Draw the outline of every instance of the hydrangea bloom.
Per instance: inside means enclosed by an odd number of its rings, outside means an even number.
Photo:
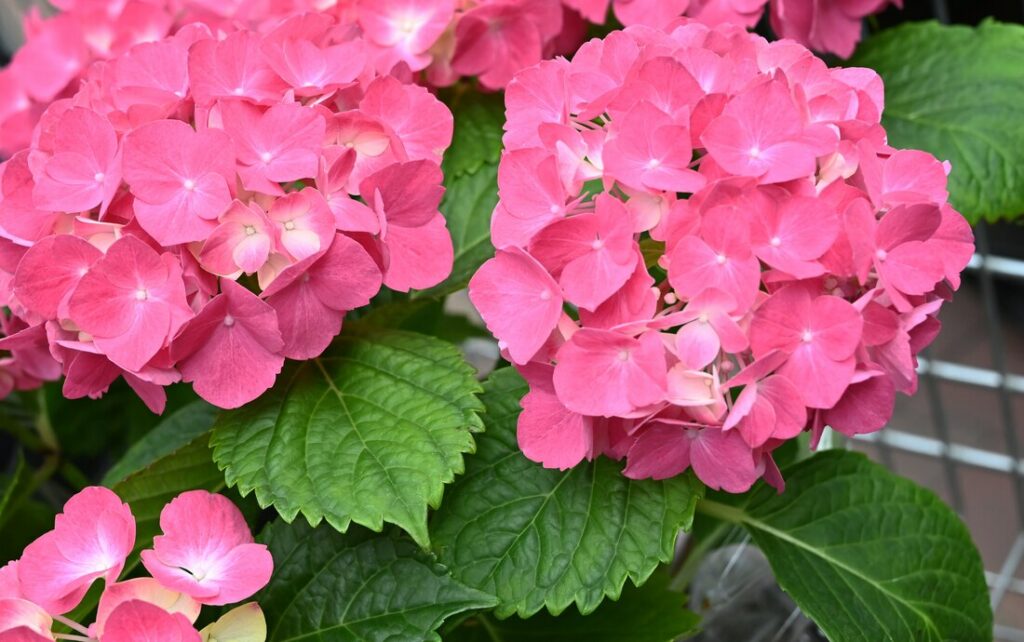
[[[531,385],[519,419],[519,444],[529,458],[561,470],[601,454],[626,459],[626,476],[664,478],[691,468],[710,487],[741,493],[761,477],[782,484],[770,452],[807,429],[817,438],[825,424],[850,435],[880,429],[891,415],[896,391],[911,395],[917,386],[915,355],[936,336],[938,307],[951,296],[974,249],[970,227],[946,202],[947,165],[922,152],[892,149],[880,124],[884,90],[879,76],[867,69],[830,69],[803,46],[789,41],[770,43],[734,25],[713,27],[688,22],[663,33],[640,25],[585,44],[571,61],[552,60],[522,72],[508,86],[506,134],[491,235],[498,252],[471,279],[469,294],[504,353]]]
[[[227,604],[244,600],[259,591],[269,580],[274,564],[267,547],[253,543],[252,536],[238,508],[224,497],[204,491],[187,491],[165,506],[159,519],[164,534],[154,539],[154,549],[141,553],[147,568],[154,572],[154,578],[143,577],[117,582],[135,543],[135,521],[130,509],[110,489],[90,486],[71,498],[55,521],[55,528],[27,546],[21,558],[0,569],[0,639],[4,642],[54,641],[54,621],[73,629],[75,638],[101,642],[199,642],[217,634],[217,640],[259,642],[267,636],[265,622],[259,606],[253,602],[236,608],[200,632],[193,628],[204,604]],[[62,616],[79,605],[87,590],[99,577],[105,581],[94,622],[88,627]],[[176,566],[165,567],[165,558]]]
[[[503,88],[515,73],[546,58],[573,51],[582,41],[587,22],[604,23],[611,9],[621,24],[663,28],[683,16],[712,26],[729,23],[753,28],[770,4],[771,23],[778,36],[793,39],[817,50],[849,57],[860,38],[862,19],[885,8],[891,0],[513,0],[294,0],[279,2],[248,0],[216,3],[205,0],[125,0],[102,4],[67,0],[54,3],[62,12],[49,20],[32,11],[25,20],[26,44],[0,74],[0,153],[11,154],[29,145],[36,120],[52,101],[72,95],[94,61],[112,60],[143,42],[155,45],[138,49],[115,70],[121,91],[111,100],[123,104],[129,118],[168,108],[191,85],[197,97],[230,96],[244,73],[253,72],[246,96],[258,101],[275,96],[282,80],[300,97],[319,95],[352,82],[367,66],[383,74],[411,75],[432,86],[448,86],[463,76],[475,76],[488,89]],[[193,29],[194,22],[208,26],[214,33],[228,33],[244,28],[270,34],[285,21],[311,11],[336,20],[339,33],[356,34],[362,38],[322,44],[295,37],[301,29],[292,29],[270,43],[244,36],[199,45],[195,56],[218,71],[196,74],[160,42],[168,36]],[[245,65],[215,63],[219,60],[243,60],[258,49],[267,54],[269,69],[246,69]],[[99,190],[99,185],[83,184],[82,189]]]
[[[100,396],[121,376],[156,413],[165,407],[164,387],[178,381],[192,382],[199,395],[222,408],[241,406],[272,386],[285,358],[316,358],[339,332],[346,312],[367,304],[383,285],[402,291],[432,287],[449,275],[453,257],[451,241],[438,207],[443,192],[440,157],[451,141],[453,121],[447,108],[423,88],[378,72],[367,43],[327,13],[297,15],[257,31],[237,30],[219,39],[200,22],[161,40],[137,44],[87,70],[79,91],[47,108],[33,133],[32,145],[0,165],[0,299],[14,314],[2,322],[0,348],[12,354],[0,364],[0,395],[65,375],[64,394],[69,397]]]

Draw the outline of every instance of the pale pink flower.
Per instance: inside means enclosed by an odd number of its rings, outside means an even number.
[[[108,583],[114,582],[120,574],[125,562],[135,543],[135,521],[129,508],[110,490],[100,487],[89,487],[78,493],[65,504],[63,512],[56,517],[54,529],[38,538],[26,548],[18,564],[18,577],[24,597],[52,614],[66,613],[76,606],[96,579],[102,578]]]
[[[266,547],[254,542],[248,526],[238,508],[226,497],[199,490],[181,494],[161,511],[160,524],[163,534],[154,537],[153,548],[142,552],[142,563],[164,587],[189,595],[202,604],[220,605],[238,602],[252,596],[269,581],[274,563]],[[115,610],[107,624],[108,629],[112,626]]]

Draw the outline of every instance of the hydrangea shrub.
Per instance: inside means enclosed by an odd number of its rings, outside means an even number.
[[[228,642],[565,639],[663,641],[696,634],[700,615],[681,608],[692,571],[732,525],[745,529],[770,562],[780,585],[829,640],[988,640],[993,624],[980,557],[960,519],[934,495],[851,452],[821,449],[836,439],[883,429],[898,393],[915,393],[917,355],[937,336],[940,306],[952,298],[975,248],[968,219],[994,215],[961,188],[976,172],[943,125],[912,121],[904,52],[885,33],[858,47],[864,18],[900,2],[824,0],[60,0],[55,15],[27,14],[26,43],[0,73],[0,518],[0,642]],[[978,28],[977,65],[987,77],[1023,75],[1010,29]],[[966,35],[953,29],[949,54],[933,47],[914,69],[943,69],[951,92],[975,85],[953,58]],[[1016,203],[1012,168],[994,176],[986,202]],[[499,354],[494,372],[475,377],[480,345]],[[991,120],[970,113],[963,124],[990,141]],[[827,65],[815,52],[848,56],[872,66]],[[483,320],[477,324],[450,294],[462,288]]]

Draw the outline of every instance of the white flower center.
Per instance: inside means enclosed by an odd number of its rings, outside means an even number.
[[[135,297],[137,301],[143,301],[148,299],[148,291],[144,288],[140,288],[135,291]]]
[[[194,191],[196,186],[195,181],[191,179],[185,179],[183,183],[183,187],[188,191]]]
[[[774,247],[779,247],[781,244],[781,239],[777,236],[775,236],[770,239],[770,245]]]
[[[223,320],[223,325],[230,328],[231,327],[235,324],[235,319],[230,315],[226,315]]]
[[[812,330],[806,329],[802,334],[801,338],[803,342],[808,343],[812,341],[814,336]]]

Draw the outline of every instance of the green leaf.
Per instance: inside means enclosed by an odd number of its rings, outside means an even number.
[[[323,528],[313,529],[302,523],[289,525],[277,520],[266,529],[259,539],[267,544],[275,560],[275,573],[269,585],[256,598],[266,615],[268,623],[268,642],[281,642],[304,639],[332,642],[364,641],[415,642],[441,640],[435,631],[448,617],[465,611],[488,608],[494,604],[494,597],[463,585],[452,579],[445,570],[409,541],[388,536],[372,535],[363,529],[353,529],[345,535]]]
[[[103,479],[103,485],[111,486],[160,459],[187,445],[201,435],[209,431],[215,418],[215,407],[202,401],[195,401],[170,414],[159,424],[141,439],[131,446],[122,458],[107,473]]]
[[[885,107],[882,118],[892,146],[922,149],[953,163],[949,183],[951,203],[973,223],[981,219],[1013,218],[1024,212],[1024,121],[1020,117],[1020,107],[1024,102],[1024,26],[987,21],[976,28],[964,26],[944,26],[934,22],[909,23],[884,31],[861,44],[849,65],[870,67],[878,71],[885,81]]]
[[[518,402],[528,388],[513,368],[496,371],[485,384],[486,432],[478,438],[478,454],[468,460],[466,474],[457,481],[432,522],[432,535],[442,561],[459,581],[496,595],[500,601],[495,613],[501,618],[516,613],[526,618],[546,606],[555,615],[574,603],[583,614],[593,611],[605,597],[618,598],[628,577],[637,585],[645,581],[659,563],[670,560],[678,531],[692,523],[694,505],[703,488],[689,475],[662,482],[629,480],[621,475],[619,463],[603,458],[565,472],[545,469],[525,458],[518,449],[516,437]]]
[[[272,505],[290,523],[300,511],[314,527],[323,519],[342,532],[353,522],[380,531],[385,521],[400,525],[422,546],[428,546],[427,508],[439,506],[445,485],[464,469],[463,454],[474,451],[473,433],[483,428],[477,413],[483,408],[476,395],[481,389],[456,347],[433,337],[398,331],[359,332],[351,328],[319,359],[289,365],[273,389],[245,407],[221,415],[214,428],[214,457],[225,473],[228,482],[246,495],[254,490],[261,507]]]
[[[444,295],[464,287],[478,267],[493,254],[489,235],[491,214],[498,200],[497,187],[497,169],[502,147],[504,112],[502,94],[463,93],[453,108],[455,120],[453,143],[447,153],[443,164],[446,192],[440,208],[445,217],[453,241],[455,256],[452,274],[443,283],[421,294],[428,296]]]
[[[698,615],[684,608],[685,595],[668,590],[669,577],[666,572],[656,574],[640,588],[627,586],[618,601],[606,601],[594,612],[585,617],[573,609],[555,617],[543,612],[527,619],[512,617],[505,620],[494,620],[483,613],[468,619],[450,636],[445,637],[452,642],[490,642],[495,639],[519,642],[564,642],[568,640],[585,640],[589,642],[670,642],[696,632],[700,619]]]
[[[827,450],[786,470],[786,492],[780,495],[763,484],[752,493],[745,507],[740,508],[712,502],[701,502],[699,510],[713,516],[743,524],[769,560],[779,583],[834,642],[893,640],[978,642],[992,639],[992,617],[981,559],[965,526],[948,506],[931,492],[885,470],[859,453]]]
[[[153,537],[159,533],[159,515],[164,506],[178,495],[188,490],[201,489],[216,492],[225,488],[224,477],[212,459],[209,443],[210,435],[205,432],[183,447],[160,458],[149,465],[112,486],[112,490],[124,501],[129,504],[137,522],[136,553],[150,545]]]

